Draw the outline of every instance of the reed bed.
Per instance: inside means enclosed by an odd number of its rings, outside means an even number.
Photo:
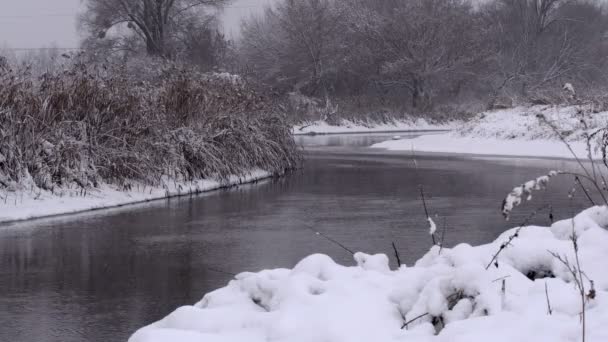
[[[164,177],[185,181],[208,178],[224,179],[233,175],[242,175],[253,169],[262,169],[278,174],[297,167],[301,156],[291,136],[286,116],[234,75],[202,73],[186,66],[154,61],[90,63],[85,56],[73,56],[60,67],[37,75],[27,66],[0,65],[0,189],[7,191],[36,188],[52,191],[65,186],[95,187],[102,183],[128,185],[134,181],[155,185]]]

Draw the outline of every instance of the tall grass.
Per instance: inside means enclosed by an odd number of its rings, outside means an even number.
[[[165,176],[184,181],[210,177],[224,179],[232,175],[241,175],[255,168],[280,173],[297,166],[300,157],[284,114],[276,110],[238,78],[231,75],[204,74],[184,66],[147,60],[134,63],[109,62],[102,64],[89,63],[86,56],[75,56],[61,68],[35,76],[28,66],[0,66],[0,189],[11,190],[34,187],[51,190],[57,187],[76,185],[85,188],[105,182],[123,184],[133,181],[156,184]]]

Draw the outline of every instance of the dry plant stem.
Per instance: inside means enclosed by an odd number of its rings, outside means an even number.
[[[306,228],[310,230],[317,235],[322,237],[329,241],[338,246],[352,255],[353,255],[356,253],[338,241],[316,230],[309,226],[306,226]]]
[[[401,262],[400,256],[395,243],[393,242],[392,241],[392,246],[393,250],[396,260],[397,264],[397,268],[401,267],[402,263]]]
[[[549,315],[552,315],[552,310],[549,297],[548,290],[548,286],[546,281],[545,284],[545,291],[547,306],[547,311]]]
[[[587,190],[582,183],[579,177],[577,176],[575,176],[575,181],[579,186],[582,190],[586,197],[590,202],[592,206],[595,206],[595,203],[591,197]]]
[[[513,234],[509,237],[507,241],[500,246],[498,250],[493,256],[491,260],[484,269],[488,270],[491,265],[495,263],[500,253],[509,246],[514,239],[518,237],[520,232],[529,222],[531,220],[541,211],[550,207],[550,205],[544,205],[531,213],[518,227]]]
[[[591,136],[587,133],[588,129],[588,127],[587,122],[583,119],[585,118],[581,118],[581,120],[580,120],[584,127],[584,135],[586,144],[587,154],[587,159],[590,161],[592,169],[593,177],[594,180],[597,181],[597,174],[595,162],[593,159],[592,155],[591,142]]]
[[[429,214],[425,196],[424,189],[422,184],[420,184],[419,187],[420,194],[425,214],[426,217],[430,224],[430,216]],[[434,233],[431,235],[433,245],[437,245]]]
[[[591,293],[587,296],[585,289],[584,278],[589,280],[593,291],[593,281],[591,281],[581,269],[579,254],[578,237],[574,229],[574,219],[572,219],[572,235],[570,236],[575,256],[575,265],[571,264],[567,257],[563,257],[553,252],[549,251],[549,253],[565,266],[574,279],[575,286],[578,289],[581,302],[581,312],[582,334],[582,342],[586,341],[586,305],[587,297],[595,297]]]
[[[430,314],[428,313],[424,313],[404,323],[403,324],[401,328],[402,329],[407,329],[409,324],[413,323],[415,321],[428,315]]]
[[[426,218],[430,225],[430,216],[426,202],[423,183],[422,185],[420,182],[419,186],[419,190]],[[418,179],[418,172],[419,170],[415,152],[412,145],[412,149],[411,151],[412,155],[412,159],[415,167],[416,176]],[[435,236],[434,234],[431,234],[432,242],[433,246],[436,245],[436,241]]]
[[[572,239],[573,245],[575,252],[575,258],[580,282],[581,300],[582,311],[581,315],[582,323],[582,342],[586,342],[586,296],[584,283],[582,270],[581,269],[578,250],[578,246],[577,237],[573,231]]]
[[[445,240],[445,235],[447,228],[447,218],[445,217],[443,217],[443,226],[442,231],[440,244],[440,248],[438,254],[441,254],[442,250],[444,246]]]
[[[542,115],[539,115],[540,120],[544,123],[549,126],[558,138],[565,144],[569,151],[585,174],[584,177],[592,182],[606,205],[608,205],[608,201],[604,195],[602,190],[597,183],[597,178],[593,177],[589,172],[580,159],[574,151],[569,143],[565,139],[554,124],[547,120],[547,118]],[[589,153],[589,157],[591,160],[593,166],[593,159]]]
[[[608,200],[605,196],[601,188],[598,183],[594,181],[591,177],[578,173],[562,171],[559,171],[558,174],[561,175],[570,175],[579,178],[578,181],[580,184],[580,178],[587,180],[593,185],[598,193],[601,197],[605,205],[608,205]]]

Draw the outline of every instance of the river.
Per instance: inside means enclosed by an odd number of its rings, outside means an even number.
[[[354,264],[347,251],[313,232],[318,231],[353,250],[392,255],[391,243],[395,242],[405,264],[411,264],[429,249],[431,241],[418,187],[422,183],[429,211],[445,236],[446,246],[462,243],[477,244],[489,242],[507,228],[515,225],[536,208],[546,203],[552,203],[556,218],[566,218],[587,204],[579,193],[572,202],[567,196],[572,181],[553,182],[548,189],[516,211],[510,222],[504,222],[500,212],[501,201],[513,186],[546,173],[548,169],[573,167],[568,161],[512,158],[483,158],[387,152],[366,147],[375,142],[390,139],[390,134],[298,137],[298,142],[306,147],[303,169],[283,178],[197,196],[164,200],[117,209],[23,222],[0,227],[0,341],[13,342],[51,341],[74,342],[126,341],[136,329],[163,317],[179,306],[196,303],[206,293],[228,282],[234,273],[280,267],[291,267],[300,259],[312,253],[324,253],[345,264]],[[535,223],[548,224],[548,215],[544,213],[535,218]]]

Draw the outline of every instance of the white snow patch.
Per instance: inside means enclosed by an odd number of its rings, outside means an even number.
[[[428,217],[429,227],[429,233],[430,235],[434,235],[436,231],[437,228],[435,223],[431,217]]]
[[[579,237],[580,263],[587,276],[595,282],[596,297],[587,301],[587,341],[606,341],[608,337],[608,275],[605,268],[608,257],[608,208],[594,207],[582,212],[573,219],[557,222],[551,227],[530,226],[521,229],[518,236],[497,258],[498,267],[484,268],[502,244],[514,233],[514,229],[505,232],[492,243],[475,247],[463,244],[450,248],[433,247],[413,266],[389,270],[387,255],[354,254],[356,266],[343,266],[335,263],[330,257],[316,254],[305,258],[292,269],[279,269],[239,274],[225,287],[209,293],[197,305],[181,307],[165,318],[139,330],[130,338],[129,342],[210,341],[236,342],[247,341],[303,342],[317,341],[338,342],[398,342],[542,341],[565,342],[581,340],[580,299],[568,273],[549,251],[574,260],[572,245],[567,236],[567,229],[577,231]],[[545,271],[556,276],[533,280],[525,276],[533,271]],[[553,314],[548,314],[545,292],[547,286]]]
[[[64,189],[60,191],[61,195],[39,190],[5,192],[1,194],[0,203],[0,222],[6,222],[73,213],[106,208],[110,208],[165,198],[199,193],[239,184],[247,183],[270,177],[271,173],[261,170],[254,170],[243,176],[239,177],[234,176],[225,181],[207,179],[189,182],[177,182],[164,178],[161,186],[153,187],[135,184],[128,189],[123,189],[115,185],[104,184],[96,188],[88,189],[86,195],[79,189]]]
[[[608,125],[608,112],[592,114],[580,114],[578,106],[564,107],[534,106],[484,112],[478,115],[476,119],[466,123],[456,131],[440,134],[426,135],[398,140],[390,140],[373,145],[372,147],[398,151],[411,151],[443,153],[536,157],[565,158],[573,158],[572,154],[565,145],[548,126],[541,124],[536,115],[542,115],[561,130],[567,134],[566,139],[570,144],[573,150],[579,158],[586,159],[589,153],[586,142],[585,135]],[[591,155],[595,158],[601,158],[601,151],[592,148]],[[587,129],[581,121],[581,117],[586,121]]]

